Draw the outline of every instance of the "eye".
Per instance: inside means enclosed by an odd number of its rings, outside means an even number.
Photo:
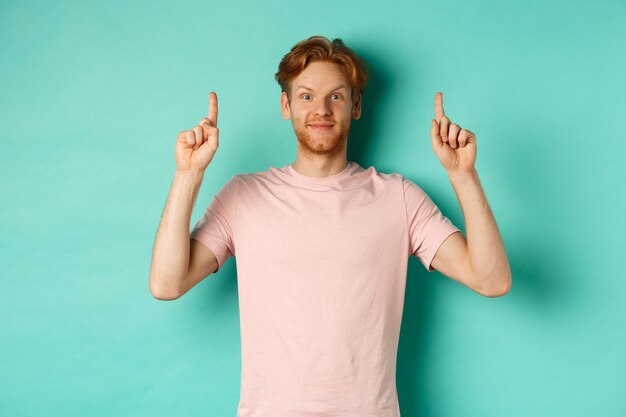
[[[342,98],[342,95],[340,94],[334,94],[330,97],[337,97],[337,101],[338,100]]]
[[[310,96],[310,94],[302,94],[300,97],[305,100],[308,100]]]

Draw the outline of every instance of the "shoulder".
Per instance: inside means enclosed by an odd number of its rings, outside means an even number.
[[[393,172],[387,173],[381,172],[377,172],[374,170],[379,177],[384,180],[394,184],[402,189],[403,194],[410,194],[420,196],[426,195],[423,189],[415,182],[404,175],[400,173]]]
[[[400,179],[403,196],[407,210],[413,210],[429,206],[433,204],[431,198],[425,190],[416,182],[400,174]]]
[[[242,173],[234,175],[231,180],[237,183],[241,186],[252,185],[257,185],[262,182],[267,181],[267,172],[251,172],[249,173]]]
[[[406,192],[411,192],[421,194],[425,194],[425,192],[421,186],[414,181],[402,175],[400,175],[403,188]]]
[[[284,181],[280,177],[276,175],[276,168],[270,168],[269,170],[265,171],[242,173],[235,175],[230,180],[235,183],[240,192],[264,192],[269,188],[273,188],[278,185],[282,185]]]
[[[399,184],[403,182],[404,178],[402,174],[394,172],[388,172],[377,170],[374,166],[370,166],[367,168],[360,168],[359,173],[360,174],[373,179],[391,184]]]

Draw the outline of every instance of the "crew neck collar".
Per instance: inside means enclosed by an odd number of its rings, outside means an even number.
[[[346,167],[341,171],[335,174],[329,176],[321,177],[316,177],[305,175],[299,172],[293,168],[292,164],[288,164],[287,167],[288,172],[295,178],[299,180],[304,181],[309,183],[324,184],[333,184],[350,175],[350,174],[354,167],[354,161],[348,161]]]

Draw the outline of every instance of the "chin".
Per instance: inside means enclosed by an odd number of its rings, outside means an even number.
[[[315,136],[300,132],[296,132],[296,136],[301,147],[302,148],[310,153],[322,155],[322,154],[333,155],[342,151],[345,145],[346,138],[339,135]]]

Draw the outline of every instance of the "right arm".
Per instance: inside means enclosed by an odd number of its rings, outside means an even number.
[[[171,300],[178,298],[207,276],[217,269],[216,257],[208,248],[198,241],[191,239],[189,229],[191,213],[204,175],[204,171],[185,171],[177,170],[175,174],[168,198],[157,233],[154,245],[149,284],[151,293],[156,299]]]
[[[155,298],[165,300],[173,300],[183,295],[196,284],[218,268],[215,255],[203,244],[190,238],[189,230],[191,213],[206,169],[213,157],[218,147],[217,108],[217,96],[212,91],[209,95],[209,104],[208,117],[201,120],[199,125],[190,130],[180,132],[176,142],[176,160],[177,168],[157,232],[154,245],[149,280],[149,289]]]

